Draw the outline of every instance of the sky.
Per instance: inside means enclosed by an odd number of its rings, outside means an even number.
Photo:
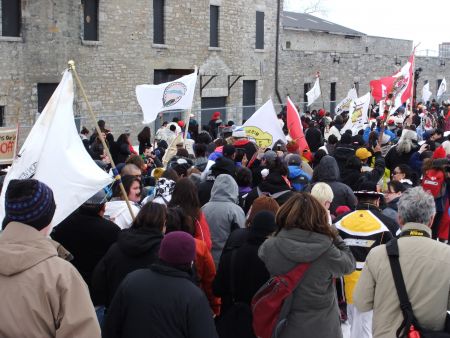
[[[425,53],[427,49],[437,53],[439,42],[450,42],[449,18],[450,14],[450,0],[444,0],[372,0],[319,0],[324,13],[311,14],[369,35],[413,40],[415,44],[421,43],[416,49],[420,54]],[[285,0],[284,10],[301,12],[309,4],[318,2],[309,0]]]

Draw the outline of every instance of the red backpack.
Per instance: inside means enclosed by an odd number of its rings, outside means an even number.
[[[445,177],[444,172],[440,169],[428,169],[425,173],[422,180],[422,188],[426,191],[433,195],[434,199],[440,197],[445,193]]]
[[[253,328],[255,335],[259,338],[271,338],[276,327],[280,319],[280,314],[284,301],[291,295],[293,291],[300,282],[311,263],[301,263],[286,274],[272,277],[269,281],[262,286],[254,296],[252,300],[251,305],[253,316]]]

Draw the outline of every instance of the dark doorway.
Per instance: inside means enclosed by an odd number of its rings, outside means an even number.
[[[226,108],[224,108],[226,105],[226,97],[208,97],[201,99],[201,106],[202,110],[201,115],[201,121],[202,125],[207,125],[209,122],[214,112],[219,111],[221,114],[221,120],[225,123],[227,122],[226,117]]]
[[[44,109],[49,100],[54,92],[58,85],[58,83],[38,83],[37,85],[38,99],[38,112],[41,113]]]
[[[243,83],[243,117],[242,115],[243,120],[248,120],[253,113],[255,112],[256,108],[255,106],[256,102],[256,80],[244,80]]]

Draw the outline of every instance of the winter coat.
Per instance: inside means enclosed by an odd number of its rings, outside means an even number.
[[[108,250],[112,244],[116,242],[120,229],[116,224],[98,215],[91,215],[80,209],[73,213],[54,228],[51,237],[67,249],[74,257],[71,263],[76,267],[91,291],[91,284],[92,274],[95,267]]]
[[[212,244],[212,254],[214,261],[217,267],[222,250],[229,235],[234,229],[244,227],[245,223],[245,215],[242,209],[237,205],[238,199],[238,187],[233,177],[223,174],[217,177],[212,188],[210,201],[203,206],[202,209],[210,228]]]
[[[257,187],[253,188],[251,192],[247,196],[245,200],[245,206],[244,210],[246,214],[253,203],[254,200],[260,196],[260,193],[264,193],[272,195],[277,193],[286,192],[276,198],[275,198],[277,202],[280,206],[286,202],[293,194],[291,187],[287,184],[288,178],[284,179],[279,172],[274,171],[269,173],[265,179],[259,183]]]
[[[361,270],[365,264],[366,258],[370,251],[375,247],[386,243],[394,237],[398,230],[397,222],[382,214],[375,205],[365,203],[357,205],[357,210],[339,217],[335,221],[335,225],[338,230],[340,235],[347,243],[356,261],[357,266],[357,270],[351,274],[343,278],[345,297],[347,304],[353,304],[353,298],[354,288],[359,278]]]
[[[320,130],[316,128],[308,128],[305,133],[305,137],[311,152],[315,152],[323,145],[323,141],[322,134]]]
[[[399,260],[406,287],[407,294],[419,324],[429,330],[442,330],[444,326],[446,311],[450,309],[450,247],[445,244],[424,236],[415,236],[398,238]],[[391,338],[396,336],[395,332],[403,321],[403,317],[400,306],[385,245],[380,245],[372,250],[367,257],[366,262],[354,291],[354,302],[359,311],[365,312],[373,309],[373,336],[379,338]],[[421,223],[406,223],[401,230],[418,230],[426,232],[431,237],[431,229]]]
[[[50,240],[37,230],[27,225],[11,221],[0,236],[0,297],[2,305],[0,309],[0,337],[59,337],[63,338],[80,337],[100,337],[100,329],[87,287],[82,278],[72,264],[58,257],[57,250]]]
[[[213,291],[212,285],[216,274],[216,270],[212,256],[210,252],[205,243],[201,240],[195,239],[196,247],[196,252],[195,263],[196,273],[198,280],[198,286],[204,291],[207,298],[209,302],[211,308],[214,314],[218,315],[220,311],[220,299],[214,296]]]
[[[333,201],[330,207],[330,211],[333,215],[337,207],[343,205],[345,205],[352,209],[357,205],[357,199],[350,187],[340,182],[339,169],[336,161],[333,157],[326,155],[321,160],[319,164],[315,169],[315,172],[314,176],[318,178],[316,182],[324,182],[331,186],[334,196]]]
[[[231,274],[234,274],[234,302],[242,302],[250,306],[252,298],[259,289],[270,277],[270,275],[264,264],[258,256],[258,249],[266,239],[257,236],[251,232],[249,228],[236,230],[230,237],[236,232],[246,233],[243,237],[247,238],[236,247],[230,248],[226,251],[224,249],[213,285],[214,289],[214,294],[222,298],[222,303],[221,312],[225,312],[232,305],[232,297]]]
[[[242,149],[245,153],[247,160],[250,161],[255,153],[256,153],[257,149],[256,145],[247,139],[240,139],[233,143],[236,149]]]
[[[98,264],[94,271],[92,282],[93,298],[97,304],[102,304],[108,307],[118,287],[127,274],[135,270],[148,267],[152,264],[157,261],[160,243],[163,237],[162,233],[158,230],[142,228],[136,229],[129,229],[121,231],[115,244],[113,244],[106,254]]]
[[[114,162],[117,164],[121,163],[125,163],[131,153],[128,143],[123,143],[121,144],[115,143],[115,147],[114,145],[115,151],[115,155]]]
[[[232,160],[222,157],[216,158],[215,164],[211,168],[211,174],[207,177],[206,181],[201,183],[198,188],[198,192],[200,203],[202,206],[209,202],[211,195],[211,191],[216,177],[221,174],[226,174],[230,175],[234,177],[236,172],[236,168],[235,164]]]
[[[372,182],[376,184],[383,177],[385,170],[385,163],[384,159],[381,155],[381,152],[377,152],[374,156],[375,156],[375,161],[374,168],[370,171],[360,172],[362,171],[352,168],[345,168],[341,175],[343,183],[347,185],[354,191],[358,191],[361,184],[367,182]]]
[[[342,332],[340,326],[340,318],[334,283],[334,279],[352,272],[355,268],[355,261],[349,249],[339,237],[334,241],[326,235],[295,228],[288,230],[281,230],[275,237],[271,237],[262,244],[259,250],[259,256],[264,262],[271,276],[288,273],[300,263],[312,263],[299,284],[293,291],[292,303],[287,316],[286,324],[280,333],[279,338],[297,338],[301,332],[301,338],[327,338],[342,337]]]
[[[312,179],[310,175],[309,175],[298,166],[296,165],[292,165],[288,167],[289,172],[288,177],[290,182],[295,191],[303,191],[308,184],[311,180]]]
[[[398,202],[400,198],[401,197],[398,197],[387,203],[385,208],[382,210],[382,214],[394,220],[395,221],[397,221],[398,209]]]
[[[335,158],[338,165],[339,170],[340,174],[342,174],[345,167],[345,165],[347,161],[351,156],[355,155],[355,150],[351,145],[343,144],[337,144],[335,148],[334,152],[332,156]]]
[[[203,212],[200,212],[200,216],[199,219],[195,221],[195,233],[194,238],[201,240],[206,243],[205,244],[209,251],[211,251],[212,246],[210,230],[209,229],[209,225],[207,221]]]
[[[392,172],[393,172],[395,168],[401,164],[408,164],[412,155],[418,150],[419,146],[415,143],[413,142],[414,145],[411,151],[407,153],[399,153],[396,146],[393,146],[388,152],[385,157],[386,167]]]
[[[129,211],[126,201],[122,200],[111,200],[105,204],[105,217],[106,217],[116,224],[122,229],[126,229],[130,227],[133,220]],[[141,209],[136,203],[130,202],[135,218]]]
[[[156,264],[147,269],[143,269],[130,273],[120,286],[108,311],[103,329],[103,338],[110,338],[131,337],[136,338],[213,338],[218,337],[215,329],[213,316],[204,293],[192,282],[189,273],[161,264]]]

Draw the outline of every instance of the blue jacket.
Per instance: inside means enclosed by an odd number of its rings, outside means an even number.
[[[303,191],[306,186],[311,180],[312,179],[310,175],[309,175],[296,165],[292,165],[288,167],[289,171],[289,173],[288,177],[295,191]]]
[[[369,141],[369,135],[371,131],[371,129],[372,128],[368,127],[364,130],[363,138],[366,143]],[[385,129],[384,132],[384,134],[389,136],[390,137],[390,141],[393,141],[396,137],[396,135],[391,131],[387,129]],[[375,130],[379,135],[380,129],[381,128],[377,127],[376,126]]]

